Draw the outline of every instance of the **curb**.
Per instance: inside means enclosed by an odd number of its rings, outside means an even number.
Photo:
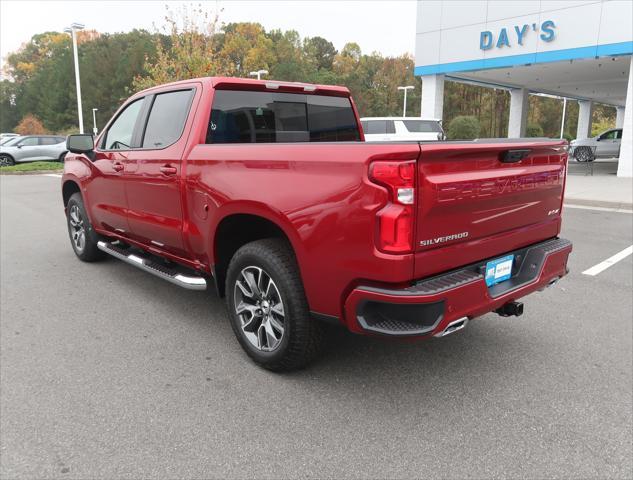
[[[605,208],[625,210],[633,210],[633,204],[626,202],[615,202],[598,200],[588,199],[578,199],[566,198],[563,205],[581,206],[585,206]]]
[[[33,175],[52,174],[63,173],[63,169],[59,169],[57,170],[44,170],[22,171],[0,171],[0,175]]]

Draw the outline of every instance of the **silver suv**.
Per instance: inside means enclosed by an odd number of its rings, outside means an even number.
[[[594,137],[581,140],[571,140],[570,145],[569,154],[579,162],[590,162],[600,157],[618,157],[620,152],[621,139],[622,135],[622,129],[613,129],[604,132]]]
[[[27,135],[13,138],[0,146],[0,166],[9,166],[19,162],[40,161],[63,161],[66,152],[66,140],[64,136],[42,135]]]

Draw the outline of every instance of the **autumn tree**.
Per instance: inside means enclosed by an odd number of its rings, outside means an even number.
[[[28,114],[21,120],[15,128],[15,133],[18,133],[20,135],[32,135],[45,134],[49,133],[47,129],[43,126],[41,121],[35,116],[31,114]]]

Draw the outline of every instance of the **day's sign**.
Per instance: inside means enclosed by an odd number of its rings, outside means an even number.
[[[523,26],[516,25],[512,28],[502,28],[495,37],[495,32],[487,30],[480,32],[480,50],[489,50],[493,48],[497,48],[510,47],[515,44],[522,45],[529,36],[534,34],[538,34],[541,40],[545,42],[552,42],[555,38],[555,33],[556,26],[553,20],[546,20],[539,25],[536,23],[521,25]]]

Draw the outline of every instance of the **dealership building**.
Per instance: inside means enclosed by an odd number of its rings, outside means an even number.
[[[422,116],[442,119],[444,86],[446,81],[466,82],[488,87],[506,89],[510,92],[509,137],[525,137],[529,94],[541,93],[579,101],[579,114],[576,137],[580,139],[590,136],[593,103],[613,105],[617,111],[616,127],[623,129],[617,176],[633,177],[632,77],[633,73],[633,1],[629,0],[540,0],[418,0],[414,73],[422,79]]]

